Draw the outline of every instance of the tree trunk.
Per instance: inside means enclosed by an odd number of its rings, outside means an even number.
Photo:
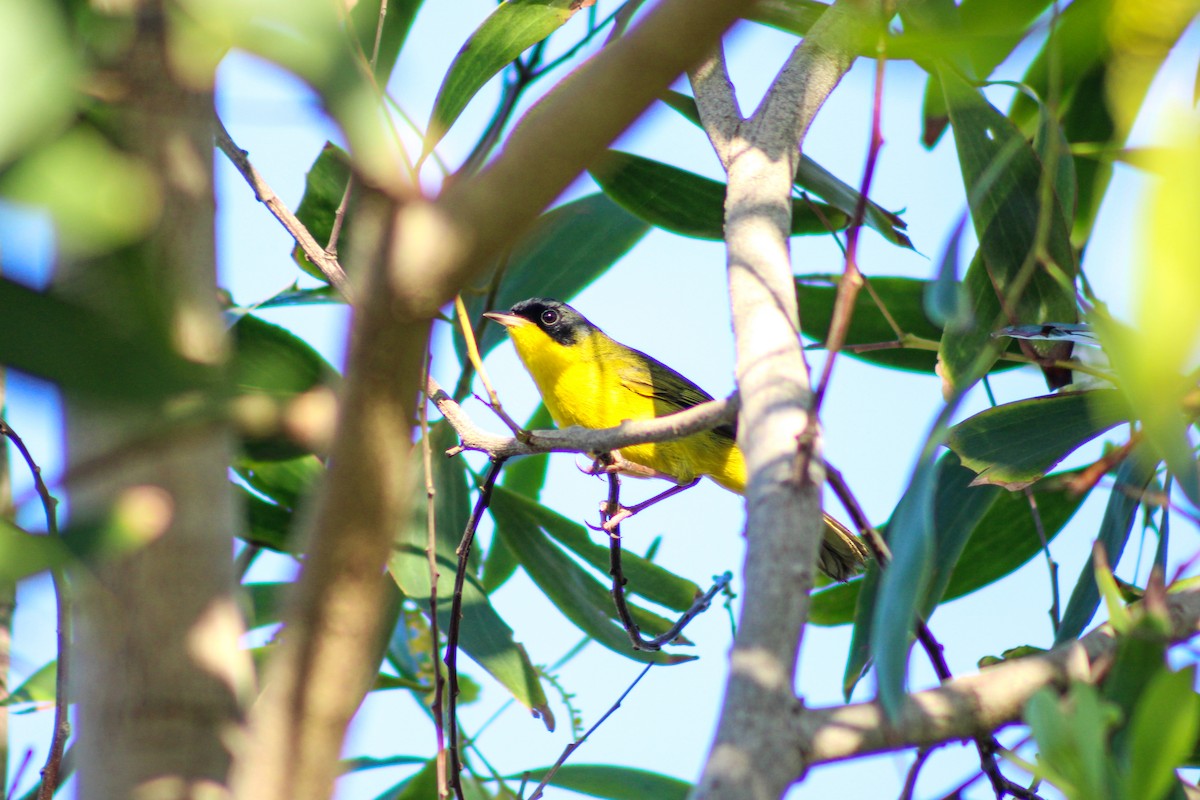
[[[232,454],[232,436],[223,422],[191,423],[159,436],[146,435],[165,420],[164,404],[126,402],[107,406],[68,397],[68,441],[72,520],[103,519],[115,513],[147,534],[149,542],[129,555],[100,558],[74,575],[78,614],[73,693],[78,697],[79,795],[88,798],[216,798],[226,796],[232,748],[243,722],[239,701],[249,663],[238,642],[243,625],[235,600],[231,534],[235,511],[226,473]],[[153,1],[136,7],[136,35],[110,71],[113,105],[104,109],[106,129],[120,147],[146,164],[158,178],[163,201],[161,219],[143,242],[101,259],[63,264],[57,282],[59,291],[109,316],[113,323],[171,343],[186,359],[216,364],[224,358],[225,339],[215,288],[211,89],[182,85],[172,76],[163,6]]]

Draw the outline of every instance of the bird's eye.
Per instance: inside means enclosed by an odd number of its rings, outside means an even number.
[[[558,311],[553,309],[545,309],[540,316],[541,321],[544,325],[551,326],[557,323],[560,319],[560,315]]]

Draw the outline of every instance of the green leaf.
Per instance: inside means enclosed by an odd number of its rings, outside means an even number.
[[[959,252],[966,221],[965,216],[960,219],[944,249],[936,277],[925,289],[923,296],[924,309],[928,318],[940,327],[948,327],[956,331],[967,330],[973,323],[972,312],[965,288],[959,280]]]
[[[495,519],[508,518],[503,524],[497,524],[497,531],[515,553],[533,581],[569,620],[603,646],[637,661],[661,664],[675,664],[693,660],[695,656],[685,656],[662,652],[634,651],[625,632],[614,622],[615,608],[606,588],[557,547],[543,532],[539,519],[531,514],[529,501],[503,487],[495,487],[490,511]],[[668,621],[630,603],[630,608],[639,627],[652,634],[664,631],[671,625]]]
[[[345,193],[350,175],[350,157],[343,149],[327,141],[306,176],[305,189],[295,214],[316,241],[323,246],[327,245],[332,233],[336,212]],[[292,257],[301,269],[318,280],[326,281],[324,274],[308,260],[299,244],[293,246]],[[347,234],[350,222],[346,217],[341,234]],[[344,241],[339,234],[339,241]]]
[[[1097,539],[1097,545],[1102,547],[1109,564],[1118,564],[1128,539],[1143,490],[1153,477],[1157,463],[1154,459],[1146,457],[1145,447],[1137,447],[1126,459],[1116,473],[1115,485],[1110,495]],[[1081,575],[1074,588],[1063,615],[1055,644],[1062,644],[1079,636],[1096,612],[1100,599],[1092,565],[1088,563],[1084,565]]]
[[[36,535],[27,532],[0,517],[0,585],[12,585],[21,579],[40,572],[65,565],[71,561],[71,554],[59,538],[51,535]]]
[[[1098,543],[1093,550],[1093,574],[1099,592],[1105,604],[1110,623],[1117,634],[1121,635],[1129,633],[1132,626],[1132,617],[1111,569],[1104,559],[1103,550]]]
[[[851,640],[843,676],[843,696],[848,703],[854,689],[865,675],[871,659],[871,642],[875,608],[877,604],[880,570],[877,561],[873,559],[868,562],[866,574],[850,582],[855,588],[849,619],[853,621]]]
[[[428,759],[420,756],[397,755],[380,758],[363,756],[346,759],[341,762],[341,770],[343,774],[393,766],[407,766],[426,763]]]
[[[795,185],[818,196],[844,213],[848,219],[853,216],[861,195],[857,189],[843,181],[802,152],[794,181]],[[899,246],[911,249],[913,245],[905,232],[906,224],[899,215],[883,208],[873,201],[868,200],[865,208],[864,223],[878,233],[886,240]],[[702,127],[698,110],[692,97],[668,89],[661,100],[697,127]],[[769,0],[769,2],[756,4],[754,12],[765,11],[773,14],[778,7],[796,5],[788,0]],[[824,4],[815,4],[825,8]]]
[[[506,523],[518,521],[523,525],[533,522],[553,538],[603,574],[610,569],[610,547],[593,543],[585,527],[524,496],[507,492],[503,503],[519,513],[507,514]],[[691,607],[693,601],[702,591],[699,586],[633,553],[623,551],[622,566],[627,582],[626,591],[681,613]]]
[[[374,50],[377,32],[379,33],[379,49],[375,64],[374,75],[381,86],[386,86],[398,56],[406,40],[416,15],[422,4],[422,0],[372,0],[368,2],[359,2],[350,8],[349,22],[366,58],[370,59]],[[385,11],[382,30],[378,30],[381,5]]]
[[[1150,683],[1140,698],[1131,721],[1129,770],[1125,773],[1125,796],[1142,800],[1161,800],[1175,782],[1175,769],[1183,764],[1190,753],[1200,730],[1200,698],[1194,690],[1195,666],[1173,672],[1163,669]]]
[[[53,702],[56,695],[57,661],[50,661],[24,680],[12,693],[0,700],[0,708],[25,703]]]
[[[383,795],[393,800],[427,800],[438,796],[438,758],[434,757],[428,760],[420,770],[409,778]],[[398,787],[400,791],[395,791]]]
[[[23,79],[9,81],[0,97],[0,118],[6,121],[0,128],[0,165],[6,165],[29,146],[37,144],[70,118],[78,98],[80,51],[72,41],[57,3],[31,3],[24,0],[1,0],[0,15],[6,22],[0,29],[0,71],[9,76],[21,75]]]
[[[933,342],[940,340],[942,329],[929,320],[924,311],[923,296],[929,282],[910,278],[882,277],[871,279],[871,286],[903,333]],[[832,320],[839,275],[812,275],[797,276],[796,283],[802,330],[805,336],[820,343],[826,340]],[[846,340],[846,346],[896,342],[896,333],[868,291],[860,291],[857,296]],[[881,366],[934,374],[937,354],[932,349],[896,348],[863,352],[843,351],[848,357]]]
[[[90,255],[108,252],[141,239],[158,222],[162,207],[162,190],[156,177],[147,164],[113,146],[97,132],[80,123],[60,138],[45,143],[20,161],[0,179],[0,193],[12,200],[46,209],[53,219],[58,233],[57,243],[67,254]]]
[[[425,140],[423,157],[434,149],[476,93],[493,77],[530,47],[543,40],[564,24],[583,4],[576,0],[508,0],[499,5],[471,35],[458,52],[438,91]]]
[[[934,502],[936,486],[936,465],[930,454],[925,454],[918,463],[905,493],[898,504],[889,525],[888,543],[892,553],[892,562],[881,574],[878,597],[874,605],[870,644],[871,661],[875,664],[878,684],[878,698],[889,718],[896,720],[906,694],[908,656],[915,621],[929,585],[935,544],[934,523]]]
[[[324,474],[326,468],[316,456],[307,455],[284,461],[262,461],[242,456],[235,460],[233,469],[253,489],[277,504],[289,510],[295,510],[304,497]]]
[[[185,360],[160,341],[114,325],[101,315],[49,294],[35,291],[0,277],[0,362],[32,375],[54,382],[67,392],[79,392],[96,398],[151,401],[177,393],[218,386],[219,373],[211,367]]]
[[[693,786],[689,783],[663,774],[640,769],[608,765],[586,764],[568,764],[559,767],[548,785],[608,800],[645,800],[650,797],[659,800],[686,800]],[[540,782],[550,773],[550,768],[538,768],[507,777],[510,781],[527,778],[531,782]]]
[[[1039,748],[1039,765],[1050,779],[1073,800],[1103,800],[1112,796],[1109,789],[1115,784],[1116,773],[1108,755],[1106,744],[1107,733],[1116,719],[1112,707],[1101,699],[1095,688],[1083,682],[1076,682],[1070,687],[1067,703],[1059,703],[1051,689],[1043,689],[1034,695],[1026,706],[1025,717],[1033,732]]]
[[[507,464],[500,478],[501,485],[536,502],[539,496],[546,477],[549,461],[549,454],[522,457]],[[482,582],[489,595],[507,581],[515,572],[520,563],[516,556],[499,535],[493,537],[484,562]],[[524,426],[526,430],[553,428],[553,422],[544,404],[540,403]]]
[[[754,3],[746,14],[746,19],[776,28],[780,30],[802,36],[806,35],[809,29],[828,8],[828,4],[814,0],[760,0]]]
[[[240,497],[239,501],[246,512],[246,527],[235,534],[248,543],[280,552],[299,553],[298,543],[292,540],[293,510],[277,504],[265,501],[242,486],[234,484],[235,491]]]
[[[247,627],[251,629],[280,622],[285,601],[289,592],[294,591],[295,583],[289,582],[259,582],[242,584],[242,590],[249,605]]]
[[[279,326],[268,323],[250,314],[244,314],[231,329],[234,342],[234,352],[230,367],[234,389],[240,394],[265,396],[277,402],[285,401],[319,386],[336,386],[340,377],[330,364],[304,340]],[[274,434],[263,436],[247,436],[243,442],[247,455],[257,460],[287,460],[304,455],[309,451],[284,435]]]
[[[479,323],[483,311],[506,310],[519,301],[538,296],[568,301],[626,254],[649,231],[649,225],[623,209],[603,194],[597,193],[563,204],[543,214],[514,247],[508,257],[490,271],[491,281],[500,281],[489,303],[488,290],[463,294],[469,320]],[[503,327],[488,321],[478,336],[480,352],[484,357],[505,338]],[[466,363],[466,350],[459,327],[455,325],[454,341],[461,363]]]
[[[513,631],[491,604],[476,576],[479,559],[477,550],[472,551],[463,590],[463,614],[460,629],[460,648],[510,691],[516,700],[543,717],[551,726],[553,718],[537,674],[523,647],[514,640]],[[456,552],[470,515],[471,501],[463,459],[443,456],[444,450],[458,440],[448,422],[442,421],[430,427],[430,445],[433,450],[433,481],[435,489],[435,541],[438,570],[438,619],[444,630],[448,624],[458,560]],[[399,533],[387,568],[405,596],[418,602],[426,613],[431,592],[430,569],[426,549],[428,541],[427,502],[423,477],[418,469],[412,476],[414,501],[409,523]]]
[[[946,98],[974,226],[980,242],[979,256],[971,263],[965,282],[973,304],[974,327],[964,332],[948,332],[942,341],[941,356],[944,381],[959,389],[978,379],[990,364],[977,364],[980,351],[986,351],[994,326],[1002,320],[1009,325],[1077,321],[1074,290],[1075,256],[1058,202],[1043,208],[1041,193],[1041,163],[1022,133],[990,104],[982,94],[947,68],[939,71]],[[1036,243],[1041,214],[1048,215],[1048,231],[1044,243],[1048,261],[1037,261],[1030,270],[1025,262]],[[1006,318],[1000,315],[1000,297],[1010,311]]]
[[[1031,485],[1082,444],[1128,419],[1120,393],[1110,390],[1063,393],[1027,399],[990,408],[967,419],[952,428],[947,445],[961,457],[964,464],[979,473],[978,481],[1017,490]]]
[[[666,164],[620,151],[609,151],[588,170],[608,196],[632,213],[653,225],[680,235],[703,239],[722,240],[724,231],[724,204],[726,189],[724,184]],[[829,205],[794,199],[793,204],[792,235],[823,234],[844,228],[850,216]]]

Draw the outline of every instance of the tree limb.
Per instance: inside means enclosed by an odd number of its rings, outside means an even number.
[[[798,312],[789,253],[792,184],[800,143],[817,111],[851,65],[851,40],[858,23],[859,7],[844,0],[826,11],[789,59],[759,107],[719,155],[728,175],[725,234],[728,248],[728,275],[737,353],[737,381],[743,405],[739,425],[739,443],[747,460],[747,548],[743,609],[731,660],[731,672],[716,736],[696,792],[697,798],[773,800],[782,796],[797,774],[798,753],[784,732],[803,708],[794,693],[797,653],[807,611],[822,528],[820,489],[824,476],[808,374],[800,344]],[[694,81],[700,108],[729,108],[728,90],[711,77]],[[709,137],[719,147],[723,134],[718,121]]]

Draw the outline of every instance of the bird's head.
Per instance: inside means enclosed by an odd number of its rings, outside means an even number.
[[[520,352],[533,347],[544,347],[551,342],[564,347],[577,344],[597,328],[569,305],[557,300],[546,298],[531,298],[517,303],[507,312],[486,312],[484,316],[504,326]]]

